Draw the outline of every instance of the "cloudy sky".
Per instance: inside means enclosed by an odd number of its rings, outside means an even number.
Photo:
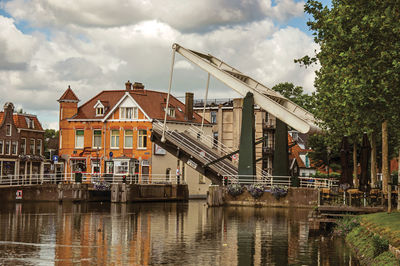
[[[214,55],[248,75],[270,87],[280,82],[292,82],[309,92],[313,91],[314,68],[302,68],[292,61],[314,51],[319,47],[313,43],[313,38],[306,25],[308,19],[303,11],[304,1],[291,0],[96,0],[0,0],[0,107],[10,101],[27,112],[37,114],[45,128],[58,128],[58,99],[69,85],[83,102],[102,90],[123,89],[126,80],[142,82],[147,89],[166,91],[168,85],[172,48],[174,41],[185,47]],[[204,97],[207,74],[181,57],[177,55],[172,89],[175,96],[183,96],[185,91],[195,92],[195,99]],[[209,98],[239,97],[231,90],[212,78],[210,85]]]

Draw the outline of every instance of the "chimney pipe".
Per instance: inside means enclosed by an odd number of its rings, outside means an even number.
[[[188,91],[185,95],[185,118],[188,122],[189,121],[193,120],[193,110],[194,94],[189,92]]]
[[[127,90],[131,90],[132,88],[132,84],[129,80],[125,83],[126,89]]]
[[[144,90],[144,85],[142,83],[136,82],[133,84],[133,90]]]

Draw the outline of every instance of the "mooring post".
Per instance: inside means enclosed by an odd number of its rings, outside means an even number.
[[[366,192],[364,192],[364,207],[366,207]]]
[[[344,191],[343,194],[343,204],[346,205],[346,191]]]
[[[320,194],[320,190],[318,187],[317,194],[317,205],[319,208],[321,203]]]

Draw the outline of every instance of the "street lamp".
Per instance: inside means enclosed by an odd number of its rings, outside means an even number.
[[[331,149],[328,145],[327,150],[327,161],[328,165],[327,174],[327,178],[329,179],[330,162],[330,157]]]

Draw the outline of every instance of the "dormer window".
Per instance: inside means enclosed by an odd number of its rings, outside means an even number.
[[[175,108],[173,107],[169,107],[167,111],[167,115],[170,117],[175,117]],[[165,112],[165,109],[164,110]]]
[[[28,128],[30,129],[34,129],[34,120],[27,117],[25,117],[25,120]]]
[[[96,111],[96,117],[99,116],[103,116],[105,112],[105,107],[101,101],[99,99],[96,104],[95,103],[94,107]]]
[[[96,110],[96,116],[103,116],[104,114],[104,108],[102,107],[97,107]]]

